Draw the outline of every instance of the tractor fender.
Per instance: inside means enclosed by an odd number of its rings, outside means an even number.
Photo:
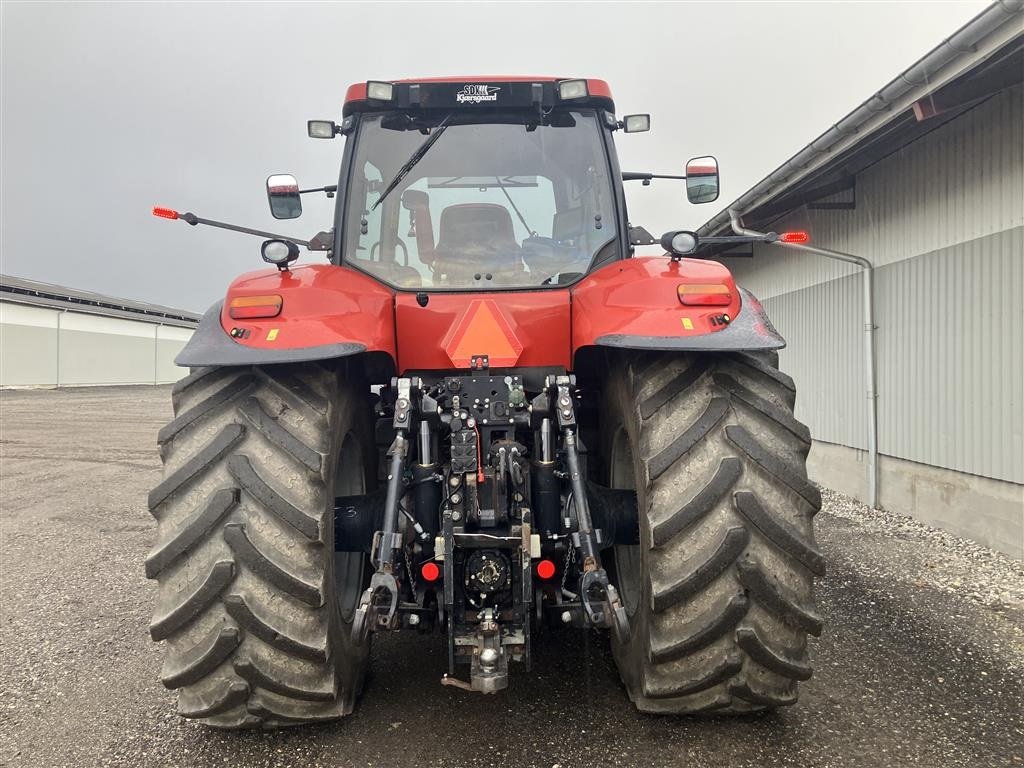
[[[390,289],[355,270],[333,265],[305,265],[288,271],[264,270],[243,275],[232,283],[224,300],[213,305],[204,315],[190,340],[175,359],[176,365],[189,367],[255,365],[312,361],[343,357],[366,352],[384,352],[395,360],[394,294]],[[281,310],[276,316],[260,318],[231,318],[232,300],[260,296],[281,297]]]
[[[634,258],[616,262],[596,271],[578,284],[573,291],[573,353],[591,346],[646,350],[699,352],[769,350],[785,347],[785,341],[774,328],[759,301],[747,291],[736,286],[729,269],[717,262],[684,259],[675,263],[666,256]],[[682,284],[712,284],[729,286],[731,300],[728,306],[688,306],[681,303],[678,290]]]

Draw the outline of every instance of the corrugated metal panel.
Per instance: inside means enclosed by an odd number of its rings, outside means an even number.
[[[879,395],[879,449],[883,454],[996,479],[1024,483],[1024,87],[1000,93],[858,175],[856,210],[800,211],[775,224],[773,230],[808,229],[815,244],[868,257],[876,264],[877,384]],[[863,373],[861,286],[857,268],[815,256],[762,245],[753,259],[726,259],[740,283],[760,297],[789,345],[780,358],[798,384],[797,414],[809,424],[815,439],[861,448],[866,446],[866,397]]]
[[[877,385],[879,396],[879,450],[887,455],[992,478],[1024,483],[1024,294],[1024,227],[1016,228],[883,266],[876,271]],[[789,345],[781,354],[781,365],[798,382],[797,415],[808,424],[815,439],[860,448],[866,447],[866,390],[864,382],[861,322],[861,279],[854,275],[767,299],[764,306]]]
[[[997,94],[961,116],[876,164],[857,177],[856,210],[798,211],[772,224],[775,231],[804,229],[810,232],[815,244],[868,257],[877,267],[1018,226],[1024,225],[1024,88],[1016,87]],[[756,247],[754,259],[725,259],[743,285],[763,299],[857,272],[855,267],[770,246]]]
[[[795,379],[797,386],[796,416],[810,427],[814,439],[862,448],[866,448],[866,392],[863,369],[860,279],[855,275],[769,299],[763,303],[773,323],[787,341],[787,346],[780,354],[780,366]]]
[[[878,317],[879,446],[882,453],[998,479],[1024,482],[1024,268],[1024,226],[884,267],[878,272],[876,302]]]

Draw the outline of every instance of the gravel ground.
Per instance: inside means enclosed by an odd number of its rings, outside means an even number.
[[[827,631],[811,647],[816,676],[801,686],[800,704],[775,713],[741,718],[684,719],[636,714],[621,688],[604,637],[565,632],[537,637],[533,674],[515,668],[510,690],[491,698],[471,695],[438,685],[446,660],[441,637],[383,636],[375,644],[371,682],[357,714],[337,724],[276,733],[225,733],[208,730],[173,715],[174,697],[158,681],[162,650],[147,637],[154,586],[143,578],[142,562],[156,531],[144,504],[147,491],[160,478],[154,435],[171,413],[167,387],[0,392],[0,764],[11,766],[394,766],[602,766],[1024,766],[1024,570],[1021,563],[903,517],[869,509],[851,499],[826,491],[817,534],[831,569],[817,592]]]

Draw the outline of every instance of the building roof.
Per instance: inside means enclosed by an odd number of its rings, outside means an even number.
[[[698,233],[707,236],[729,232],[729,209],[740,211],[746,225],[760,230],[792,210],[853,189],[857,174],[895,151],[940,126],[997,93],[1024,80],[1024,0],[1000,0],[991,5],[882,88],[704,224]],[[817,203],[821,206],[836,206],[835,202]]]
[[[200,314],[155,304],[133,301],[10,276],[0,275],[0,302],[8,302],[104,316],[136,320],[158,324],[189,328],[195,328],[201,318]]]

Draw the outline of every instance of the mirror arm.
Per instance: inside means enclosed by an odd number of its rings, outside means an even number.
[[[334,234],[334,229],[326,231],[322,231],[316,234],[309,242],[306,247],[311,251],[323,251],[330,252],[333,248]],[[329,252],[328,257],[330,257]]]
[[[622,172],[622,177],[623,181],[627,181],[642,180],[645,186],[653,179],[665,179],[684,180],[688,177],[684,175],[667,175],[644,172]]]
[[[201,224],[262,237],[269,239],[279,239],[289,241],[308,248],[310,247],[310,242],[291,237],[254,229],[225,223],[198,217],[190,212],[179,214],[178,218],[193,226]]]
[[[332,197],[337,191],[337,185],[328,185],[319,188],[303,189],[298,190],[298,195],[317,192],[324,192],[328,197]]]

